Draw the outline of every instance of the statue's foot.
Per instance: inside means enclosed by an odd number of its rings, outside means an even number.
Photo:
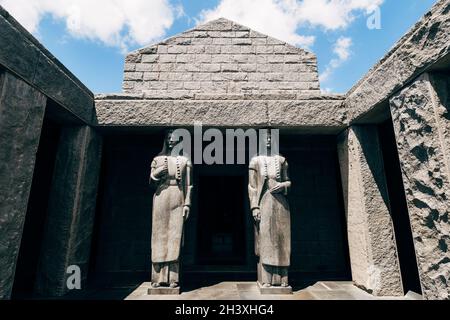
[[[160,287],[160,284],[159,283],[153,283],[150,285],[154,288],[156,288]]]
[[[263,282],[262,287],[266,288],[270,288],[271,286],[272,285],[268,283],[264,283]]]
[[[177,288],[179,286],[177,282],[174,282],[170,283],[170,288]]]
[[[289,287],[289,284],[284,282],[282,284],[281,282],[281,287]]]

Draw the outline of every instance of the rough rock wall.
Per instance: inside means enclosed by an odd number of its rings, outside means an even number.
[[[406,195],[423,294],[426,299],[450,299],[450,225],[449,221],[450,207],[450,116],[449,103],[450,81],[448,76],[424,74],[390,100],[390,105],[394,126]]]
[[[130,53],[126,58],[123,88],[125,92],[134,92],[145,91],[157,94],[168,91],[172,91],[188,95],[201,92],[216,93],[308,93],[320,94],[316,57],[310,53],[237,24],[225,19],[219,19],[185,32],[158,44]]]

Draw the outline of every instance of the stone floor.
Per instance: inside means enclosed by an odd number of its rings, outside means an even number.
[[[210,286],[184,292],[177,296],[149,295],[146,293],[151,283],[145,282],[125,298],[125,300],[279,300],[277,299],[286,300],[374,300],[378,299],[389,300],[416,300],[421,299],[421,296],[411,292],[403,297],[385,297],[381,298],[375,297],[356,287],[350,282],[319,282],[302,290],[296,291],[291,295],[261,295],[255,282],[223,282]]]

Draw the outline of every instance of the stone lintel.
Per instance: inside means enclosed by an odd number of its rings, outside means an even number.
[[[344,196],[352,277],[356,285],[377,296],[403,296],[402,282],[391,214],[383,160],[376,126],[353,126],[340,135],[338,139],[338,150]]]
[[[82,290],[84,288],[87,276],[96,204],[97,190],[100,169],[101,155],[101,137],[89,126],[63,127],[57,154],[49,202],[47,219],[35,286],[36,292],[41,295],[48,296],[61,296],[68,292],[66,282],[68,275],[67,268],[72,265],[80,266]]]
[[[345,101],[345,95],[337,94],[304,94],[282,93],[263,93],[259,94],[243,93],[224,94],[214,93],[207,93],[187,94],[175,91],[162,92],[159,94],[155,94],[151,92],[116,93],[100,94],[95,95],[95,100],[239,100],[277,100],[275,101],[284,100],[338,100]]]
[[[450,299],[450,225],[449,221],[450,205],[450,100],[450,81],[448,75],[430,74],[424,74],[391,98],[390,105],[406,196],[419,272],[423,295],[425,299]]]
[[[176,101],[170,100],[96,100],[97,117],[99,126],[134,126],[149,127],[168,126],[172,127],[179,126],[192,126],[197,122],[205,126],[230,127],[259,127],[272,126],[280,128],[289,128],[309,130],[319,133],[338,133],[344,129],[347,116],[342,100],[308,100],[280,101],[272,100],[268,101],[262,100],[180,100]]]
[[[16,265],[19,251],[33,176],[35,162],[46,105],[46,97],[27,84],[23,81],[8,73],[2,73],[0,79],[0,186],[0,299],[9,299],[13,285]]]

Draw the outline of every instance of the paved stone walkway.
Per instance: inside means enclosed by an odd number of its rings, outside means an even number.
[[[151,283],[145,282],[124,299],[129,300],[279,300],[277,299],[286,300],[378,300],[376,299],[414,300],[421,299],[421,296],[413,293],[409,293],[403,297],[382,297],[384,298],[375,297],[364,291],[354,286],[352,282],[319,282],[302,290],[296,291],[291,295],[261,295],[255,282],[222,282],[214,285],[185,292],[175,296],[149,295],[146,293]]]

